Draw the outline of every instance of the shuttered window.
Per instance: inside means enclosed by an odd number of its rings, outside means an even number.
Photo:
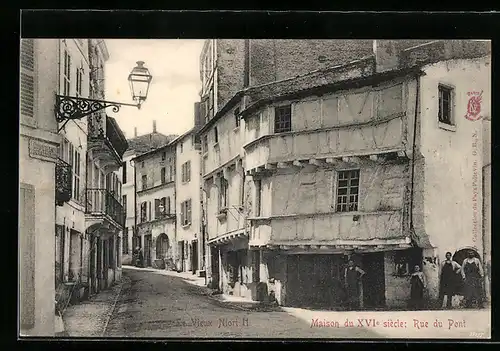
[[[64,72],[63,81],[63,93],[65,96],[70,95],[71,83],[71,57],[67,51],[65,49],[64,54],[64,67],[63,74]]]
[[[21,62],[21,73],[20,82],[21,86],[20,97],[20,105],[21,114],[25,116],[32,117],[34,116],[35,87],[35,69],[34,46],[34,39],[22,39],[21,42],[20,58]]]
[[[191,200],[187,200],[181,203],[181,225],[185,226],[191,224]]]
[[[21,184],[20,189],[20,212],[19,216],[20,224],[20,273],[21,277],[20,288],[20,320],[22,328],[33,328],[35,316],[35,262],[36,258],[35,253],[35,191],[33,186]]]
[[[141,203],[140,211],[140,215],[141,223],[147,221],[147,202],[142,202],[144,203]]]
[[[160,199],[156,199],[154,200],[155,204],[155,219],[160,219],[162,214],[161,215],[160,204],[161,204]]]
[[[166,214],[170,214],[171,212],[171,206],[170,197],[162,198],[162,202],[165,208],[165,212]]]

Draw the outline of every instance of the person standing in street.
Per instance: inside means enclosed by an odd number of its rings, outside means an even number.
[[[414,265],[414,271],[410,277],[410,282],[411,286],[409,307],[414,310],[419,310],[423,309],[424,305],[424,292],[427,286],[425,276],[421,270],[419,265]]]
[[[461,269],[460,265],[456,262],[452,260],[452,256],[451,252],[446,252],[446,258],[441,267],[440,284],[440,300],[444,305],[444,299],[446,296],[446,308],[449,309],[452,307],[452,300],[453,296],[457,295],[459,288],[460,281],[460,277],[459,273]]]
[[[475,306],[482,309],[482,280],[484,275],[483,270],[481,263],[478,258],[475,258],[474,251],[470,250],[466,259],[464,259],[461,270],[464,283],[465,292],[464,290],[465,307],[468,308]]]
[[[138,247],[137,250],[137,266],[141,268],[144,267],[143,262],[144,257],[143,256],[142,248]]]
[[[347,297],[347,306],[348,310],[354,310],[359,309],[360,305],[360,291],[359,286],[361,278],[366,274],[362,269],[355,265],[354,260],[350,259],[344,273],[345,285]]]

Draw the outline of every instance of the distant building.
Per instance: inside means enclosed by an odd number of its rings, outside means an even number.
[[[129,146],[123,157],[123,163],[119,174],[122,180],[123,186],[123,191],[122,200],[126,218],[123,238],[122,253],[122,264],[132,264],[133,251],[137,246],[141,247],[142,243],[137,235],[135,230],[137,223],[138,216],[136,216],[137,211],[136,206],[136,188],[137,180],[135,177],[135,169],[133,159],[139,155],[165,145],[178,136],[176,135],[164,135],[156,131],[156,122],[153,123],[153,132],[143,135],[138,136],[136,127],[133,138],[127,140]]]
[[[198,108],[199,104],[195,104],[195,126],[172,142],[173,145],[176,149],[176,197],[176,235],[179,248],[183,245],[183,249],[179,251],[183,271],[190,271],[194,274],[204,275],[205,270],[205,240],[202,219],[202,204],[201,181],[200,166],[201,168],[201,145],[196,133],[199,128],[199,112]]]
[[[136,194],[135,205],[137,210],[136,231],[138,246],[143,249],[144,266],[162,268],[167,264],[180,266],[182,262],[175,262],[177,249],[176,237],[175,186],[175,178],[176,152],[175,147],[168,141],[165,145],[149,150],[137,155],[131,160],[134,168],[136,186],[135,190]],[[152,133],[156,133],[156,125],[154,124]]]

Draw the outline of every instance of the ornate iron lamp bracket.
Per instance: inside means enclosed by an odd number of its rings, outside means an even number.
[[[56,95],[55,113],[57,122],[61,123],[66,120],[65,124],[70,120],[81,119],[91,114],[109,107],[113,107],[113,112],[118,112],[121,106],[132,106],[140,108],[140,104],[129,104],[125,103],[91,99],[76,97]],[[65,126],[63,125],[60,129],[61,129]]]

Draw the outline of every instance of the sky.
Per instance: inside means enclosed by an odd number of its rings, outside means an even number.
[[[136,61],[143,61],[153,77],[149,90],[148,97],[139,110],[134,107],[122,106],[118,113],[113,113],[112,109],[107,109],[108,115],[115,118],[127,139],[134,137],[134,127],[137,127],[137,134],[142,135],[152,132],[153,120],[156,120],[157,131],[166,135],[171,134],[181,135],[194,126],[194,103],[199,100],[199,92],[201,88],[201,83],[199,75],[199,59],[204,40],[156,39],[105,39],[110,56],[105,67],[105,88],[106,100],[127,103],[133,103],[129,83],[127,79],[130,72],[136,65]]]

